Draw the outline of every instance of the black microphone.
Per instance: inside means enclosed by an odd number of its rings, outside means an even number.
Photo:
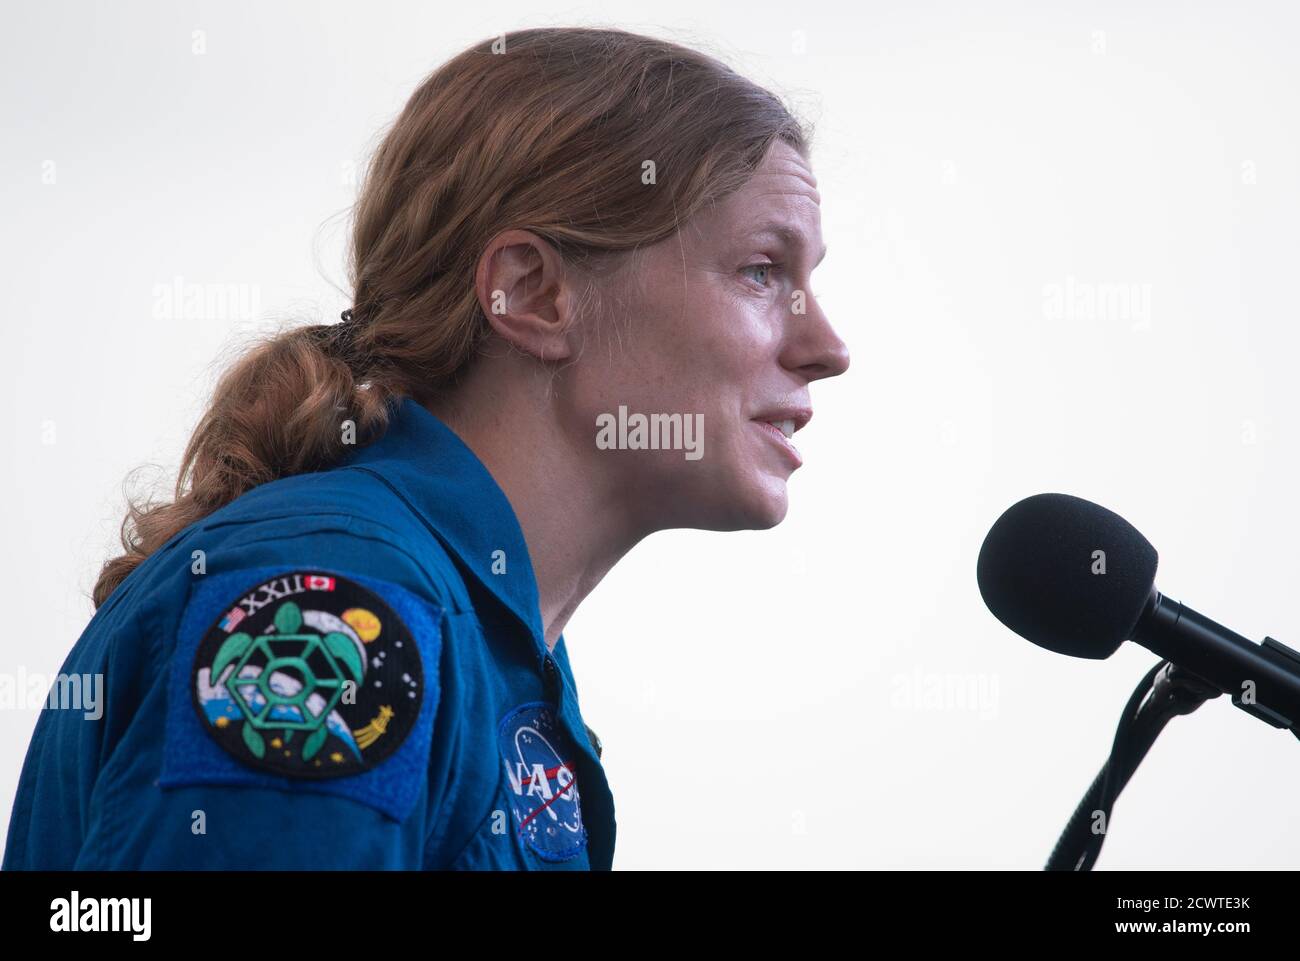
[[[1038,646],[1071,656],[1098,659],[1109,657],[1124,641],[1130,639],[1229,695],[1235,705],[1275,727],[1291,729],[1300,736],[1300,654],[1270,637],[1256,644],[1154,589],[1158,554],[1140,532],[1116,513],[1081,498],[1056,493],[1034,495],[1011,506],[992,526],[982,546],[976,567],[980,592],[990,611],[1008,628]]]

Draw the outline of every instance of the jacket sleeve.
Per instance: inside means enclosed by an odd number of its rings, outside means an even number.
[[[341,532],[312,532],[277,538],[261,524],[253,536],[226,538],[216,545],[214,570],[188,579],[182,602],[156,607],[144,632],[155,646],[155,670],[133,679],[135,693],[116,688],[133,712],[95,781],[86,818],[87,828],[76,867],[90,869],[417,869],[423,867],[431,817],[428,765],[438,706],[443,610],[401,550]]]

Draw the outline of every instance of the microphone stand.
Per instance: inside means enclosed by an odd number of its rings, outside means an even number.
[[[1162,660],[1149,671],[1128,701],[1118,725],[1109,760],[1103,766],[1079,804],[1057,842],[1044,869],[1051,871],[1089,871],[1095,865],[1108,830],[1114,802],[1166,724],[1175,716],[1192,713],[1207,699],[1219,696],[1220,689],[1166,660]]]

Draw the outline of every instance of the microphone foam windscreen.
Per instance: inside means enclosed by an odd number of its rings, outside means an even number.
[[[1156,550],[1139,531],[1116,513],[1088,501],[1063,493],[1033,495],[1011,506],[992,526],[980,551],[977,566],[978,587],[989,610],[1012,631],[1046,649],[1073,656],[1098,659],[1109,657],[1133,632],[1153,589],[1158,559]]]

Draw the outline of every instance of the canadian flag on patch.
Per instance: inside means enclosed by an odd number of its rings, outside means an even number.
[[[321,575],[308,575],[305,579],[305,585],[308,590],[314,590],[333,591],[335,588],[335,578]]]

